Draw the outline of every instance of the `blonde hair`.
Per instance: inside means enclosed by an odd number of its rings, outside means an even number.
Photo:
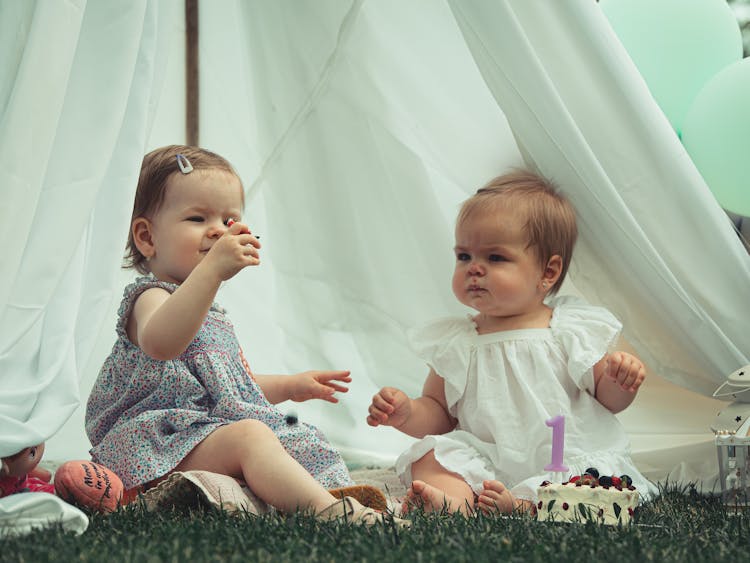
[[[170,145],[153,150],[144,156],[139,177],[131,219],[131,224],[137,217],[144,217],[149,218],[158,211],[163,203],[168,181],[172,175],[182,173],[177,160],[178,155],[182,155],[190,162],[194,171],[201,170],[219,170],[227,172],[239,178],[233,167],[226,159],[215,153],[195,146],[175,145]],[[133,268],[141,274],[148,274],[149,270],[146,259],[137,248],[131,230],[128,237],[123,265],[124,269]]]
[[[578,234],[575,210],[570,202],[553,182],[533,172],[519,169],[493,179],[463,203],[457,218],[457,227],[475,215],[495,212],[500,205],[526,217],[524,227],[528,240],[527,248],[534,248],[541,266],[545,267],[552,256],[559,255],[562,259],[562,267],[560,276],[549,292],[553,294],[558,291],[566,276]]]

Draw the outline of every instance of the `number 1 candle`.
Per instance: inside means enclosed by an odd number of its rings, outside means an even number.
[[[552,454],[551,463],[544,467],[545,471],[566,472],[569,468],[563,464],[564,438],[564,415],[559,415],[545,421],[546,426],[552,427]]]

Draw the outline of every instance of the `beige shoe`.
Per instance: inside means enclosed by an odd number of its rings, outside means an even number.
[[[354,497],[345,497],[337,501],[317,514],[316,518],[327,521],[342,519],[347,522],[369,526],[373,526],[382,523],[387,523],[392,521],[394,525],[400,528],[409,528],[412,522],[373,509],[362,505]]]
[[[142,495],[147,511],[171,510],[186,511],[200,507],[221,509],[230,514],[263,514],[269,511],[269,507],[261,500],[244,484],[229,476],[198,470],[192,470],[183,472],[175,471],[154,487],[148,490]]]

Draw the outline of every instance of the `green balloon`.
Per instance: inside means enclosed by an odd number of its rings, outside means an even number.
[[[731,9],[725,0],[601,0],[599,4],[615,32],[643,77],[653,96],[677,133],[681,133],[683,121],[688,109],[701,87],[719,70],[742,58],[743,48],[739,25]]]
[[[750,216],[750,57],[730,65],[714,76],[697,95],[686,116],[681,141],[721,206],[727,210],[743,216]]]

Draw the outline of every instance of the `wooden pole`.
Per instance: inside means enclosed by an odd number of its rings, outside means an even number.
[[[186,44],[186,144],[195,146],[199,145],[199,27],[198,23],[199,9],[199,0],[185,0]]]

